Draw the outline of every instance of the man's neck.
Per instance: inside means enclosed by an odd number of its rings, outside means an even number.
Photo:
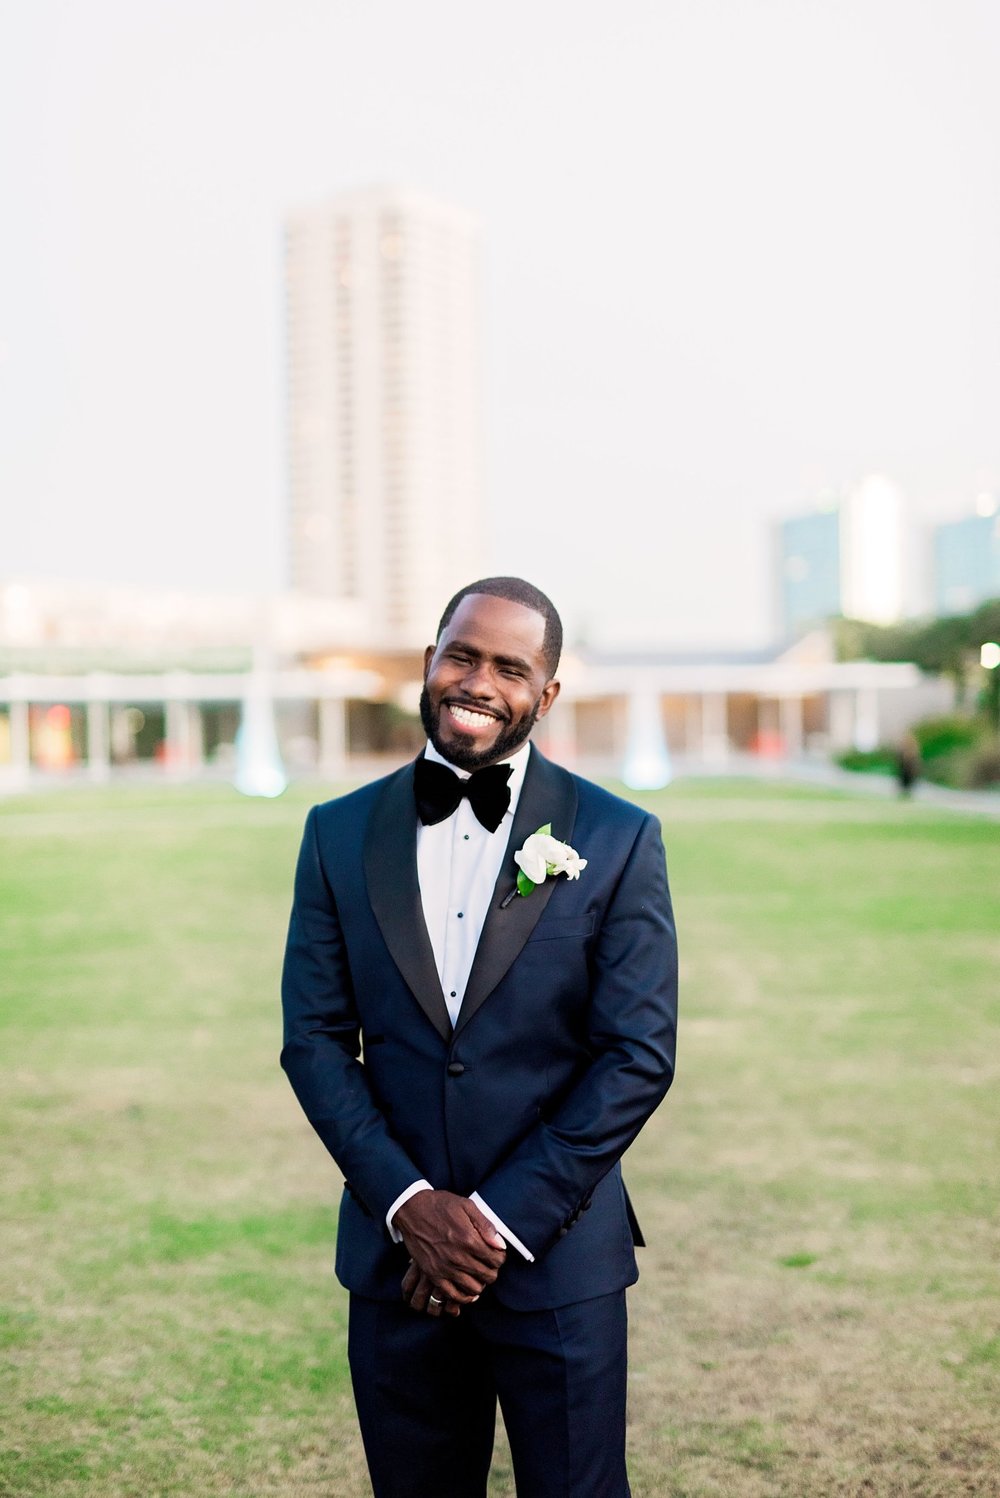
[[[444,765],[462,778],[468,778],[473,772],[453,763],[440,753],[430,740],[425,743],[424,758]],[[512,766],[515,771],[525,769],[530,752],[530,741],[527,741],[512,754],[495,763]]]

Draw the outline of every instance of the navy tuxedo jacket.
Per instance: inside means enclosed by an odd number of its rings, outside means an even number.
[[[306,1114],[346,1177],[337,1242],[337,1275],[350,1291],[373,1298],[397,1299],[408,1257],[388,1234],[384,1217],[397,1196],[417,1178],[466,1196],[476,1190],[536,1257],[531,1264],[511,1248],[494,1288],[499,1300],[517,1310],[549,1308],[617,1291],[638,1278],[633,1243],[641,1241],[621,1180],[619,1159],[664,1095],[673,1077],[676,1015],[676,944],[659,824],[653,816],[547,761],[532,748],[509,842],[456,1026],[451,1026],[422,912],[418,882],[412,764],[376,783],[310,810],[297,870],[282,986],[286,1026],[282,1063]],[[546,822],[588,862],[578,881],[554,878],[503,905],[516,880],[513,852]]]

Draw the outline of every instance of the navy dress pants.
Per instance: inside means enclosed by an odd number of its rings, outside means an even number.
[[[496,1405],[499,1398],[510,1443],[518,1498],[630,1498],[625,1463],[626,1337],[625,1291],[551,1310],[520,1312],[507,1309],[488,1291],[457,1318],[416,1314],[405,1304],[350,1297],[349,1354],[355,1398],[375,1498],[485,1498],[494,1437]]]

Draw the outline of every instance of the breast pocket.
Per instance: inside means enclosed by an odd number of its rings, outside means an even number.
[[[595,921],[595,912],[586,912],[575,916],[555,917],[542,917],[529,939],[529,942],[571,938],[578,940],[585,939],[593,933]]]

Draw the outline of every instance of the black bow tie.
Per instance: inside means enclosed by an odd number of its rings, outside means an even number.
[[[445,765],[421,757],[415,764],[414,786],[418,814],[423,825],[435,825],[453,814],[466,795],[479,822],[492,833],[498,828],[510,803],[510,789],[507,783],[513,768],[509,765],[487,766],[463,780]]]

